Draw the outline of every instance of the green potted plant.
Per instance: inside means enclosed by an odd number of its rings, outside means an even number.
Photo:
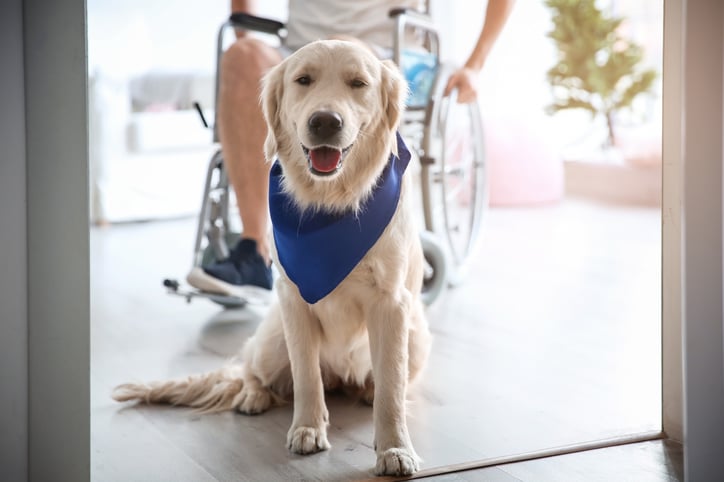
[[[547,109],[551,114],[568,109],[585,109],[595,117],[604,117],[607,128],[606,147],[616,145],[616,113],[623,109],[631,108],[634,100],[640,95],[651,92],[658,73],[653,69],[642,68],[643,51],[640,46],[620,34],[619,27],[625,18],[606,14],[596,6],[596,0],[545,0],[546,4],[553,14],[553,29],[547,34],[555,43],[558,52],[556,64],[547,72],[547,78],[552,88],[553,102]]]

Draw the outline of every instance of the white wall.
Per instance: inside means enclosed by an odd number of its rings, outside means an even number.
[[[164,0],[88,0],[88,67],[91,74],[98,68],[108,75],[124,79],[150,70],[171,71],[195,71],[210,72],[214,71],[216,31],[230,13],[230,0],[175,0],[171,2]],[[286,14],[286,2],[282,0],[257,1],[259,13],[277,18],[284,18]]]

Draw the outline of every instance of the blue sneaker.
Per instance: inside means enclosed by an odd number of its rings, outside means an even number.
[[[258,300],[266,302],[273,284],[271,268],[257,251],[257,242],[250,239],[241,239],[232,250],[228,258],[207,266],[193,268],[187,277],[189,284],[200,290],[219,294],[237,296],[250,301]]]

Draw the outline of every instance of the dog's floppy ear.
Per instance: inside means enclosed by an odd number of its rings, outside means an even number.
[[[276,155],[279,147],[278,142],[278,138],[281,128],[280,109],[283,93],[283,78],[285,69],[283,61],[282,63],[272,68],[264,77],[262,81],[262,88],[261,99],[262,111],[267,124],[267,134],[264,146],[265,156],[267,160],[271,162]]]
[[[397,128],[401,118],[408,92],[408,87],[407,83],[396,64],[390,60],[384,60],[382,64],[381,74],[382,78],[381,87],[381,96],[384,110],[387,120],[387,126],[391,131]]]

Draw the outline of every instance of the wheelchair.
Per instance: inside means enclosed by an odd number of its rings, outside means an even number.
[[[475,249],[480,233],[488,196],[487,175],[481,116],[477,103],[457,104],[456,91],[447,97],[442,94],[452,68],[440,62],[440,45],[438,31],[428,15],[408,9],[392,9],[389,14],[395,21],[392,58],[407,79],[410,89],[405,112],[399,130],[417,161],[412,171],[421,195],[418,199],[421,215],[421,238],[425,261],[422,297],[426,304],[431,304],[447,286],[456,284],[463,278],[468,259]],[[238,213],[232,212],[235,205],[224,165],[223,154],[219,148],[212,156],[208,167],[194,245],[192,269],[228,257],[230,248],[239,240],[241,229]],[[281,22],[236,12],[220,26],[217,37],[215,102],[218,106],[220,62],[224,49],[225,34],[230,30],[239,29],[273,35],[284,45],[285,25]],[[254,300],[239,297],[182,289],[177,281],[166,279],[164,283],[170,293],[186,297],[188,301],[195,297],[207,298],[227,308],[241,307]],[[213,143],[219,143],[215,108],[213,125],[209,126],[200,106],[195,104],[204,124],[213,130]],[[411,34],[416,37],[415,48],[407,48],[406,43]]]

